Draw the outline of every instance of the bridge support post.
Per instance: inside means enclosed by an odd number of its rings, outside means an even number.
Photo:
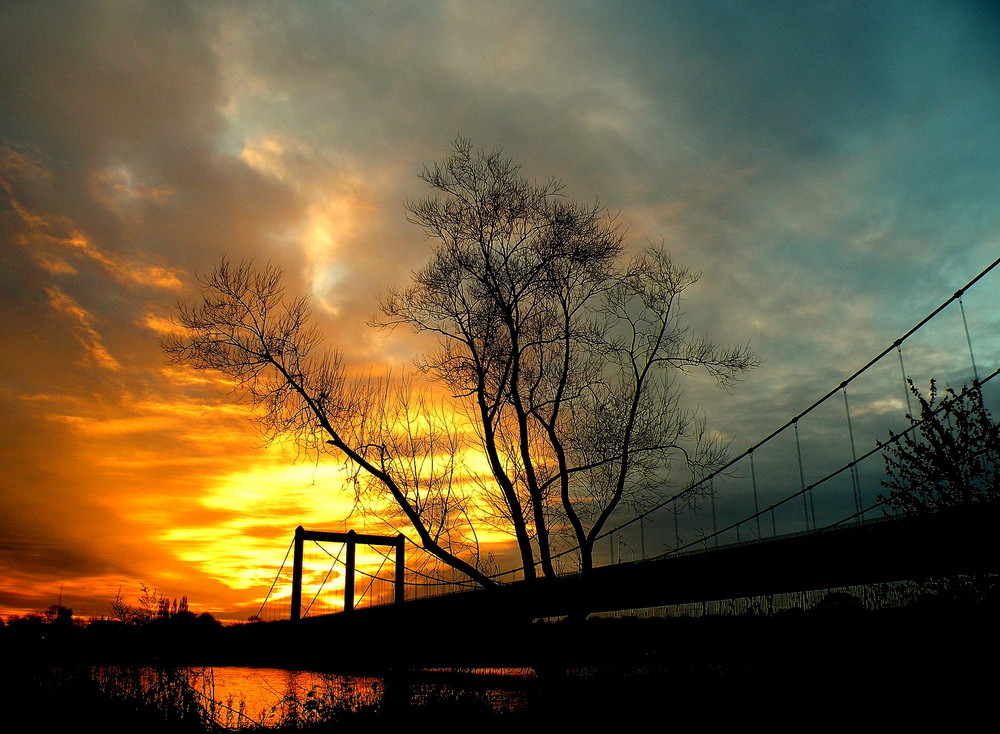
[[[304,541],[344,543],[346,547],[344,603],[344,612],[352,612],[355,606],[356,547],[358,543],[380,546],[388,546],[395,549],[396,576],[394,582],[394,602],[398,604],[404,602],[405,580],[405,537],[402,533],[394,537],[359,534],[353,530],[343,533],[305,530],[302,526],[298,526],[295,531],[293,545],[294,549],[291,610],[290,619],[297,622],[302,616],[302,592]]]
[[[294,538],[293,572],[290,619],[294,622],[299,620],[301,616],[301,593],[303,569],[303,551],[305,530],[302,526],[298,526],[295,531]]]
[[[405,599],[405,535],[399,534],[396,539],[395,556],[394,600],[396,604],[402,604]]]
[[[355,583],[356,551],[356,532],[352,530],[347,532],[346,537],[346,559],[344,603],[344,612],[351,612],[354,607]]]

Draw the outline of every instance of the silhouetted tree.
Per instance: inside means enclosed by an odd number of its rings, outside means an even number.
[[[187,596],[183,596],[180,601],[174,598],[172,606],[169,599],[157,593],[156,589],[140,583],[140,593],[137,606],[130,605],[124,600],[120,587],[115,598],[109,605],[112,619],[128,624],[145,624],[158,620],[168,620],[183,614],[190,615]]]
[[[45,616],[49,623],[64,625],[72,625],[73,621],[73,610],[58,604],[50,606],[45,612]]]
[[[182,332],[163,343],[175,362],[221,371],[234,379],[238,393],[254,405],[266,435],[294,434],[308,450],[333,449],[355,465],[359,501],[388,493],[428,551],[480,583],[491,584],[477,555],[466,561],[477,522],[491,521],[516,538],[526,577],[554,575],[553,553],[560,548],[576,548],[582,569],[592,568],[594,543],[617,508],[643,506],[669,479],[670,469],[679,464],[696,477],[718,466],[727,451],[693,411],[681,408],[676,372],[703,369],[725,387],[758,363],[748,346],[723,347],[689,334],[680,320],[679,299],[699,276],[674,264],[660,247],[626,258],[623,232],[599,205],[584,206],[566,198],[558,181],[538,185],[521,178],[518,166],[499,151],[485,154],[459,138],[447,160],[421,174],[438,195],[408,206],[409,218],[437,241],[430,262],[414,275],[410,288],[390,290],[382,302],[381,328],[403,325],[439,336],[440,350],[423,358],[423,372],[448,387],[476,434],[460,430],[409,388],[369,377],[349,382],[336,354],[315,355],[320,335],[309,325],[306,299],[285,302],[277,268],[223,263],[204,281],[204,303],[179,309]],[[465,478],[479,483],[479,492],[460,489],[458,456],[473,444],[487,457],[490,474]]]
[[[747,346],[721,347],[701,337],[691,337],[680,320],[679,299],[700,276],[673,263],[662,248],[651,247],[640,255],[625,257],[623,229],[598,205],[584,206],[565,197],[561,182],[533,183],[521,178],[518,165],[500,151],[475,151],[467,139],[454,142],[451,157],[421,174],[436,195],[408,206],[409,218],[436,242],[430,262],[414,275],[410,288],[390,291],[382,303],[383,327],[402,325],[438,335],[440,350],[424,357],[422,368],[456,395],[476,429],[490,465],[494,518],[517,538],[526,575],[531,576],[537,560],[546,576],[554,576],[552,534],[567,527],[583,571],[592,568],[594,543],[614,512],[626,502],[639,508],[666,484],[672,465],[679,463],[697,474],[718,467],[726,451],[692,411],[682,408],[675,372],[702,368],[726,386],[758,363]]]
[[[927,398],[909,381],[909,389],[920,403],[919,417],[907,416],[913,428],[902,434],[890,433],[890,440],[882,444],[887,477],[881,484],[890,491],[878,498],[889,508],[905,514],[928,513],[951,507],[1000,500],[1000,429],[984,405],[981,388],[975,384],[958,392],[949,387],[940,396],[936,383],[932,380]]]
[[[113,620],[126,624],[136,624],[140,622],[141,611],[127,603],[126,602],[119,587],[115,599],[109,602],[109,611]]]
[[[404,521],[414,528],[425,550],[485,586],[495,583],[460,554],[469,550],[468,537],[475,537],[464,493],[454,484],[460,440],[450,420],[435,412],[435,407],[402,384],[369,376],[348,380],[337,353],[314,354],[321,337],[308,322],[307,298],[285,301],[279,268],[271,265],[259,270],[246,262],[234,267],[225,258],[204,282],[204,301],[196,307],[181,306],[179,320],[185,331],[164,340],[163,348],[176,362],[219,371],[233,379],[237,394],[256,408],[261,429],[270,439],[292,435],[306,451],[331,451],[349,460],[355,469],[354,484],[360,502],[377,493],[390,495]]]

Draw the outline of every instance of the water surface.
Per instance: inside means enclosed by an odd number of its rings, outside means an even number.
[[[212,668],[187,668],[191,685],[205,697],[206,703],[214,700],[217,723],[231,727],[251,721],[263,725],[273,725],[291,719],[307,722],[384,706],[417,705],[472,699],[497,712],[522,711],[528,704],[528,694],[518,686],[518,681],[531,676],[531,671],[523,669],[497,669],[466,671],[459,675],[450,675],[451,671],[436,671],[436,676],[405,680],[388,680],[382,677],[338,674],[281,669],[221,666]]]

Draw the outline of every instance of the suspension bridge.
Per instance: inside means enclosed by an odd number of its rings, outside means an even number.
[[[407,566],[407,541],[402,535],[389,537],[297,529],[288,554],[258,615],[262,619],[293,619],[363,611],[372,618],[396,619],[404,608],[407,620],[462,617],[486,620],[515,617],[528,619],[756,597],[953,574],[992,573],[1000,570],[991,540],[1000,515],[995,502],[918,517],[896,515],[881,499],[885,448],[920,430],[908,386],[933,380],[985,394],[1000,370],[1000,343],[990,285],[1000,275],[999,258],[835,387],[709,475],[690,482],[651,507],[623,520],[603,534],[604,563],[585,576],[570,572],[555,580],[522,582],[516,572],[496,573],[499,588],[479,590],[411,544],[412,563]],[[556,557],[568,565],[572,549]],[[979,321],[969,306],[974,300],[979,306]]]

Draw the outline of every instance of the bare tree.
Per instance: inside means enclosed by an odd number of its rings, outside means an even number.
[[[676,465],[695,478],[721,464],[727,450],[692,411],[682,407],[677,373],[701,369],[727,387],[758,362],[748,346],[723,347],[690,335],[680,321],[679,298],[699,276],[674,264],[660,247],[626,258],[623,231],[600,205],[583,206],[565,197],[560,182],[530,183],[501,151],[477,152],[466,139],[456,140],[451,157],[421,174],[437,195],[408,205],[409,218],[436,242],[429,264],[414,274],[409,288],[388,290],[375,325],[388,329],[401,325],[439,336],[439,348],[419,361],[423,373],[447,386],[455,400],[449,411],[439,412],[412,391],[410,383],[367,377],[348,381],[336,353],[317,354],[319,335],[309,324],[306,300],[284,300],[278,269],[223,263],[204,281],[204,300],[198,307],[181,307],[179,321],[186,331],[165,341],[163,347],[177,362],[230,375],[240,396],[254,406],[267,436],[292,435],[309,451],[335,451],[353,465],[359,502],[384,505],[388,494],[397,513],[390,522],[413,526],[424,549],[481,584],[492,584],[475,546],[476,527],[488,522],[514,536],[526,578],[555,576],[554,555],[574,551],[585,572],[594,566],[594,545],[617,510],[640,510],[662,491]],[[469,433],[450,423],[446,415],[463,414],[489,467],[488,477],[464,474],[459,456],[468,448]]]
[[[483,586],[496,583],[476,567],[474,532],[467,510],[467,496],[454,482],[458,460],[458,431],[404,385],[370,376],[348,381],[337,353],[317,353],[320,338],[314,326],[308,325],[309,311],[306,299],[285,301],[279,268],[270,265],[259,271],[250,262],[234,266],[225,259],[203,282],[203,302],[195,307],[179,306],[179,322],[184,330],[165,339],[162,346],[175,362],[222,372],[232,378],[238,396],[253,406],[263,431],[270,439],[291,435],[306,451],[331,451],[347,459],[354,468],[353,481],[360,502],[368,499],[373,491],[390,496],[398,517],[387,518],[398,528],[400,517],[416,531],[421,547]]]
[[[410,288],[389,291],[381,304],[384,317],[374,323],[388,329],[401,324],[438,335],[440,348],[422,360],[423,371],[448,386],[476,426],[495,481],[492,505],[497,518],[516,538],[526,578],[534,577],[537,564],[547,578],[554,576],[554,535],[567,537],[578,550],[582,570],[592,569],[594,545],[613,513],[625,503],[640,507],[667,479],[671,465],[679,461],[696,473],[719,465],[726,451],[690,410],[682,409],[675,374],[702,368],[726,387],[758,362],[748,346],[721,347],[705,339],[690,337],[678,318],[678,298],[699,276],[675,265],[659,247],[626,260],[623,231],[600,205],[584,206],[566,198],[558,180],[536,185],[522,178],[517,165],[500,151],[475,151],[468,140],[458,138],[448,159],[421,174],[437,194],[408,206],[409,219],[437,242],[430,262],[414,275]]]

